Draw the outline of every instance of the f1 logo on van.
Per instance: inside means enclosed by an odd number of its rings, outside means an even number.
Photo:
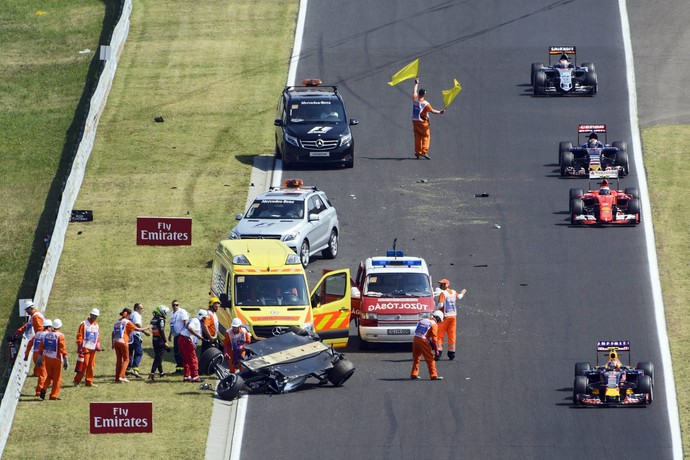
[[[152,217],[137,217],[137,245],[154,245],[161,246],[192,245],[192,218]]]

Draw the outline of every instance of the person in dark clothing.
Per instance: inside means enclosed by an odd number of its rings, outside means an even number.
[[[170,311],[168,307],[162,305],[155,308],[153,312],[153,317],[150,322],[151,326],[154,354],[154,358],[148,380],[155,381],[155,372],[159,371],[159,377],[164,377],[165,375],[162,364],[165,352],[171,350],[166,340],[165,327],[166,319]]]

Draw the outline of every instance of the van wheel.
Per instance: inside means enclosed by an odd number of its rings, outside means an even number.
[[[310,260],[310,255],[309,242],[305,239],[302,243],[300,247],[299,254],[300,259],[303,266],[305,269],[308,265]]]
[[[328,259],[332,259],[336,258],[338,251],[338,234],[334,228],[331,232],[329,239],[328,247],[321,252],[323,256]]]

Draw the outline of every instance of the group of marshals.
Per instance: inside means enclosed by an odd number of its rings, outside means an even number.
[[[138,331],[152,337],[154,358],[148,380],[156,380],[155,373],[162,377],[166,376],[163,370],[164,353],[172,350],[167,341],[174,338],[175,352],[180,354],[180,361],[176,362],[185,382],[203,382],[198,372],[197,344],[202,343],[202,351],[214,345],[222,349],[232,371],[238,371],[239,361],[244,355],[244,346],[252,340],[246,326],[233,321],[232,327],[227,330],[223,341],[220,335],[216,313],[221,302],[214,296],[209,302],[209,309],[200,309],[195,317],[191,318],[175,299],[172,310],[163,305],[154,308],[152,320],[148,326],[141,327],[141,319],[135,320],[135,313],[126,307],[119,314],[119,318],[112,327],[111,339],[112,347],[116,354],[115,383],[129,383],[125,375],[131,357],[130,336]],[[23,335],[28,341],[24,361],[32,356],[34,364],[33,374],[38,380],[35,391],[36,395],[44,399],[48,388],[52,387],[50,399],[59,399],[62,383],[62,372],[69,366],[64,334],[60,330],[63,324],[59,319],[49,320],[29,301],[26,306],[27,320],[15,333],[15,340]],[[94,376],[97,352],[102,351],[101,342],[100,312],[98,308],[93,308],[86,319],[78,325],[76,337],[77,357],[73,382],[74,386],[96,387]],[[170,316],[170,334],[166,341],[166,319]]]
[[[422,357],[426,361],[431,380],[440,380],[444,378],[438,375],[435,362],[442,358],[444,337],[447,336],[448,344],[448,360],[454,360],[456,353],[456,320],[458,308],[458,301],[468,292],[464,289],[458,293],[450,287],[450,282],[446,279],[440,279],[437,294],[437,308],[430,318],[423,318],[417,324],[413,341],[413,362],[410,379],[419,379],[419,368]]]

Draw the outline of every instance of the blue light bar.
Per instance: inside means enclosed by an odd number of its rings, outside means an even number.
[[[389,257],[403,257],[404,255],[403,251],[389,250],[387,250],[386,256]]]
[[[389,266],[405,266],[409,267],[416,266],[421,266],[422,262],[419,258],[414,260],[372,260],[372,266],[384,267]]]

